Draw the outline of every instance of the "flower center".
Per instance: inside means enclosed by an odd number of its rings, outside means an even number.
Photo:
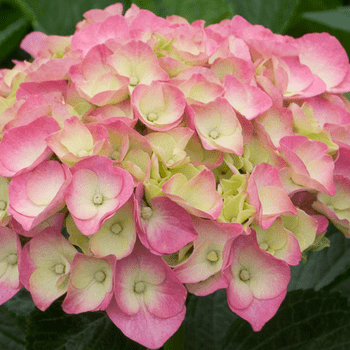
[[[7,202],[3,200],[0,200],[0,209],[1,211],[5,210],[7,206]]]
[[[130,77],[129,81],[129,85],[132,86],[136,86],[139,82],[138,78],[135,76],[131,76],[133,77]]]
[[[269,247],[267,250],[267,252],[268,252],[272,255],[276,254],[275,253],[275,250],[273,248]]]
[[[7,259],[7,263],[10,265],[13,265],[17,264],[17,254],[12,254],[8,255]]]
[[[267,243],[264,242],[260,244],[260,247],[264,250],[266,251],[269,247]]]
[[[114,234],[118,234],[122,232],[123,228],[119,223],[116,223],[112,225],[110,229]]]
[[[134,290],[136,293],[140,293],[139,294],[144,292],[146,288],[145,283],[142,281],[138,281],[140,282],[136,282],[134,286]]]
[[[214,129],[210,131],[209,136],[209,137],[213,139],[217,139],[219,136],[219,132],[215,129]]]
[[[152,209],[149,207],[143,207],[141,210],[141,217],[145,220],[149,220],[152,215]]]
[[[246,281],[250,280],[250,274],[248,270],[247,269],[243,269],[241,270],[240,270],[239,274],[239,278],[243,281],[245,282]]]
[[[93,199],[93,203],[96,205],[101,205],[103,202],[103,197],[102,195],[98,193],[97,195],[96,193]]]
[[[102,271],[98,271],[94,276],[94,277],[96,281],[101,283],[102,282],[106,279],[106,274]]]
[[[158,115],[155,113],[152,112],[147,115],[147,120],[152,122],[157,120],[158,119]]]
[[[117,149],[112,153],[111,158],[113,160],[117,160],[120,156],[121,152]]]
[[[57,264],[54,266],[54,270],[56,274],[61,275],[65,273],[65,265],[61,264]]]
[[[78,157],[82,157],[87,156],[90,154],[84,149],[79,151],[78,152]]]
[[[211,262],[217,262],[219,259],[219,257],[216,251],[213,250],[209,252],[206,256],[207,260],[209,260]]]
[[[181,157],[178,153],[176,154],[171,158],[167,161],[167,164],[170,166],[179,161],[180,159],[181,161]]]

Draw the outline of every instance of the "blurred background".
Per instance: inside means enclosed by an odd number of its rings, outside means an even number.
[[[231,18],[238,13],[253,24],[261,24],[271,29],[273,32],[298,37],[310,32],[328,32],[337,37],[350,55],[350,0],[175,0],[136,0],[132,1],[141,8],[149,10],[162,17],[175,14],[184,17],[190,22],[200,19],[205,20],[207,24],[217,23],[226,18]],[[11,68],[13,59],[21,60],[30,59],[29,55],[25,54],[18,46],[25,35],[32,31],[41,31],[47,34],[62,35],[68,36],[74,33],[76,23],[83,19],[83,13],[93,8],[98,8],[102,9],[116,2],[111,0],[0,0],[0,68]],[[123,0],[124,11],[130,7],[132,2],[128,0]]]

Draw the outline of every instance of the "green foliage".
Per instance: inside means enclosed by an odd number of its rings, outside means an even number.
[[[233,14],[231,6],[226,3],[225,0],[214,0],[216,1],[208,0],[180,0],[176,1],[168,0],[136,0],[132,1],[141,8],[150,10],[159,16],[164,17],[176,14],[177,15],[186,18],[190,23],[196,20],[201,19],[205,20],[207,25],[214,23],[217,23],[226,18],[232,18]]]
[[[188,301],[186,316],[185,320],[183,324],[185,335],[185,349],[197,349],[216,350],[221,348],[226,334],[233,322],[240,318],[230,310],[226,298],[226,290],[218,290],[218,291],[210,295],[203,297],[198,297],[191,295]]]
[[[19,9],[8,4],[0,2],[0,62],[6,58],[19,44],[22,39],[27,32],[30,26],[30,22],[22,13]]]
[[[64,313],[61,308],[62,297],[60,300],[54,302],[44,313],[38,310],[33,311],[30,316],[27,325],[27,350],[106,350],[136,350],[145,348],[126,337],[123,334],[110,320],[105,312],[96,312],[84,313],[77,315],[69,315]]]
[[[9,310],[5,305],[0,305],[0,348],[8,350],[25,350],[25,330],[26,320],[25,316],[19,316]]]
[[[308,252],[308,258],[306,263],[301,263],[295,267],[291,267],[291,271],[292,275],[288,290],[305,289],[313,288],[313,289],[318,290],[333,282],[337,276],[341,275],[347,271],[350,267],[350,240],[344,237],[342,233],[334,231],[334,227],[331,226],[330,233],[332,234],[327,235],[330,242],[330,247],[324,249],[316,252]]]
[[[350,13],[350,6],[345,7],[341,7],[333,10],[314,12],[305,12],[303,15],[304,18],[313,21],[326,25],[332,28],[338,29],[350,32],[350,19],[349,21]]]
[[[284,33],[294,15],[301,0],[288,0],[284,1],[268,0],[225,0],[233,6],[234,14],[239,14],[253,24],[260,24],[270,29],[276,33]]]
[[[117,2],[113,0],[77,0],[73,1],[67,0],[54,1],[40,0],[12,0],[12,2],[17,4],[26,15],[31,19],[34,30],[42,31],[47,34],[62,35],[70,35],[74,33],[76,24],[83,19],[83,13],[94,8],[104,8]],[[123,3],[127,7],[131,6],[130,5],[129,1],[118,1]]]
[[[344,350],[349,348],[350,342],[350,310],[348,306],[348,299],[338,293],[318,292],[310,289],[305,291],[294,291],[288,294],[286,298],[283,302],[278,312],[263,328],[260,332],[253,332],[249,324],[242,320],[238,320],[234,323],[227,334],[226,343],[222,350],[262,350],[267,349],[290,350]]]

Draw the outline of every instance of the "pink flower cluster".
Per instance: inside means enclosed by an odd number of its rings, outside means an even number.
[[[298,39],[274,34],[260,25],[252,25],[239,16],[205,27],[201,20],[189,24],[184,18],[173,16],[163,19],[134,5],[122,16],[123,6],[119,3],[102,10],[87,11],[72,37],[49,36],[38,32],[29,33],[20,46],[34,57],[33,62],[15,62],[14,69],[0,69],[0,242],[0,303],[7,301],[23,286],[30,292],[37,307],[44,311],[56,299],[66,293],[62,308],[68,313],[104,310],[125,335],[149,348],[158,348],[178,329],[184,319],[187,291],[201,297],[225,287],[230,308],[258,331],[276,312],[285,296],[290,278],[290,265],[298,265],[302,255],[326,229],[329,219],[350,238],[350,104],[341,94],[350,90],[350,67],[346,52],[336,38],[326,33],[308,34]],[[63,226],[67,228],[69,239],[60,234]]]

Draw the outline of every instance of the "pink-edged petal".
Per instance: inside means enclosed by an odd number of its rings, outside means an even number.
[[[102,226],[94,235],[92,235],[89,241],[89,249],[96,257],[103,257],[112,254],[116,256],[118,260],[131,254],[135,244],[137,235],[135,225],[133,218],[133,203],[132,198],[109,219]]]
[[[208,278],[200,282],[194,283],[186,283],[186,287],[189,293],[199,296],[205,296],[214,293],[216,290],[225,288],[229,287],[227,282],[222,275],[221,271],[216,273]]]
[[[139,295],[134,292],[135,281],[140,281],[139,273],[140,267],[139,262],[135,259],[126,258],[118,261],[118,265],[115,271],[114,278],[114,294],[117,301],[118,307],[121,309],[122,313],[130,316],[135,314],[139,312],[140,306],[140,302]],[[126,263],[124,259],[128,259]]]
[[[66,202],[70,212],[72,213],[72,215],[82,220],[87,220],[92,218],[98,213],[97,208],[93,201],[94,196],[96,192],[98,184],[98,178],[96,174],[92,171],[88,169],[81,169],[74,173],[71,184],[67,191],[66,198]]]
[[[186,298],[187,293],[185,288],[179,281],[176,277],[174,273],[168,273],[167,279],[163,283],[159,285],[153,285],[147,286],[144,295],[144,302],[147,309],[151,314],[157,317],[164,319],[170,318],[175,316],[183,310]]]
[[[55,300],[65,293],[67,291],[68,279],[68,275],[66,275],[64,279],[60,280],[61,276],[58,277],[56,273],[53,272],[46,268],[37,268],[32,274],[29,280],[30,285],[30,289],[33,300],[36,306],[42,311],[46,310],[51,304]]]
[[[29,173],[24,173],[17,176],[11,182],[9,188],[9,198],[11,203],[8,209],[17,221],[22,225],[24,229],[28,231],[46,219],[60,210],[64,205],[64,192],[71,180],[71,174],[67,166],[56,161],[45,161]]]
[[[240,310],[241,309],[245,309],[249,307],[253,301],[254,299],[253,293],[247,284],[241,281],[235,281],[234,283],[230,283],[228,287],[228,293],[227,295],[228,303],[231,308]]]
[[[156,197],[152,199],[152,217],[145,223],[145,227],[148,241],[151,247],[160,254],[170,254],[179,250],[188,243],[196,239],[197,234],[193,227],[191,216],[187,212],[187,211],[167,197]]]
[[[202,217],[212,219],[216,219],[220,214],[223,205],[222,198],[216,190],[215,179],[213,173],[208,169],[204,169],[188,181],[184,175],[180,173],[174,175],[162,185],[162,191],[171,199],[187,210],[191,214]]]
[[[139,312],[132,316],[128,316],[121,311],[114,299],[113,298],[110,304],[106,311],[108,315],[113,322],[126,336],[139,343],[151,349],[156,349],[164,345],[164,344],[176,331],[180,326],[185,316],[186,311],[185,306],[181,312],[174,316],[169,318],[161,319],[153,315],[147,311],[145,306],[141,307]]]
[[[115,263],[115,258],[111,257],[107,260],[88,256],[83,254],[77,253],[73,260],[71,268],[71,274],[66,297],[62,304],[63,310],[68,313],[79,313],[89,311],[101,310],[107,307],[112,297],[112,287],[113,267]]]
[[[0,251],[0,305],[4,303],[14,296],[22,287],[22,284],[19,279],[19,262],[21,258],[22,252],[22,248],[19,239],[18,235],[12,230],[6,227],[0,227],[0,244],[1,242]]]
[[[8,283],[0,281],[0,291],[1,289],[0,296],[0,305],[1,305],[12,298],[14,295],[18,293],[18,292],[22,287],[22,285],[20,285],[16,288],[12,288]]]
[[[321,191],[331,195],[335,194],[335,186],[333,180],[334,163],[332,157],[327,154],[328,148],[326,144],[320,141],[310,140],[304,136],[296,136],[285,136],[280,140],[281,150],[283,151],[287,161],[293,170],[292,178],[295,183]]]
[[[127,37],[129,34],[129,27],[126,20],[123,16],[119,15],[114,15],[116,16],[111,16],[102,22],[95,23],[82,29],[82,30],[76,32],[72,37],[72,51],[76,50],[80,51],[83,57],[87,54],[90,49],[97,45],[104,43],[109,40],[113,40]]]
[[[349,68],[349,61],[345,50],[336,38],[327,33],[311,33],[305,35],[297,40],[300,51],[299,57],[301,63],[307,65],[313,73],[319,76],[326,84],[327,90],[338,85],[344,80]]]
[[[225,81],[225,85],[226,91],[224,96],[236,111],[240,113],[249,120],[251,120],[255,118],[269,109],[272,105],[272,100],[267,94],[257,87],[249,85],[242,84],[239,80],[232,76],[226,74]]]
[[[55,197],[59,189],[65,181],[65,174],[63,169],[61,165],[57,162],[48,162],[38,166],[37,171],[33,171],[27,182],[27,193],[29,198],[34,204],[39,205],[48,205]]]
[[[233,312],[234,312],[241,317],[246,320],[250,323],[254,331],[260,331],[267,321],[269,321],[276,313],[279,307],[284,299],[286,295],[287,289],[278,296],[272,299],[262,300],[254,299],[248,308],[242,309],[238,309],[233,306],[229,304]]]
[[[45,140],[48,135],[58,130],[58,123],[51,117],[44,116],[27,125],[19,126],[8,131],[3,137],[0,143],[0,162],[2,166],[0,172],[4,176],[11,177],[22,172],[31,170],[52,154],[52,151],[48,148],[46,140]],[[17,141],[21,139],[21,143]]]
[[[32,32],[25,36],[20,45],[21,48],[25,51],[29,53],[34,58],[38,56],[42,50],[46,48],[46,40],[48,36],[44,33],[35,31],[36,32]]]
[[[194,250],[190,257],[185,262],[174,268],[174,271],[182,283],[196,283],[205,280],[220,271],[222,267],[222,255],[225,245],[229,239],[233,239],[243,233],[243,226],[237,223],[224,223],[196,218],[193,218],[194,228],[198,233],[198,237],[194,242]]]

